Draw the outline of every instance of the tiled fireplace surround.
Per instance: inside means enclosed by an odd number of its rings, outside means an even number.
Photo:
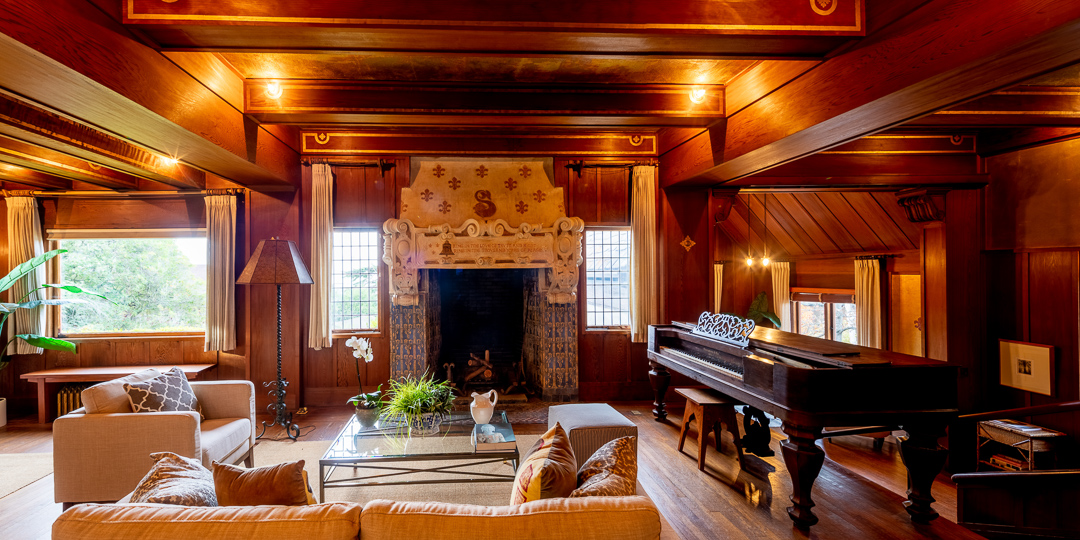
[[[542,269],[517,270],[525,273],[524,290],[518,294],[525,294],[524,327],[521,344],[526,382],[529,388],[547,401],[564,401],[576,399],[578,394],[577,304],[573,303],[554,304],[547,301],[538,276]],[[439,289],[440,283],[439,270],[422,270],[420,277],[420,300],[416,306],[392,306],[390,316],[391,360],[391,376],[396,378],[408,375],[420,376],[427,371],[443,374],[441,365],[449,360],[441,351],[443,323]],[[480,326],[464,325],[469,331],[482,332],[488,331]],[[499,272],[499,270],[463,270],[463,272]],[[483,301],[499,301],[498,297],[486,297]],[[484,353],[480,350],[471,352]]]

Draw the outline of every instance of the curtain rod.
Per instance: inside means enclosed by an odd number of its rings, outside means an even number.
[[[161,191],[140,191],[136,190],[124,191],[100,190],[88,190],[80,191],[74,190],[60,191],[24,190],[6,190],[0,191],[0,196],[7,197],[37,197],[41,198],[60,197],[101,198],[152,198],[220,195],[241,195],[247,192],[247,188],[225,188],[223,189],[193,190]]]
[[[354,161],[348,160],[332,160],[328,158],[303,158],[300,163],[307,168],[315,164],[325,164],[335,166],[361,168],[379,168],[383,174],[396,167],[396,163],[391,160],[380,159],[376,160],[358,160]]]
[[[580,175],[582,169],[593,168],[601,169],[606,168],[618,169],[621,168],[631,169],[636,166],[657,166],[657,162],[646,161],[624,162],[606,162],[587,164],[582,160],[578,161],[572,161],[566,164],[565,167],[575,171]]]

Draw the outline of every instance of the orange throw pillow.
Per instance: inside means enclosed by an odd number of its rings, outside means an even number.
[[[510,504],[515,505],[537,500],[549,498],[567,497],[577,486],[577,463],[568,436],[560,424],[556,424],[536,442],[518,468],[511,497]]]
[[[214,462],[212,466],[215,491],[220,506],[244,506],[278,505],[297,506],[315,503],[304,470],[305,460],[297,461],[250,469]]]

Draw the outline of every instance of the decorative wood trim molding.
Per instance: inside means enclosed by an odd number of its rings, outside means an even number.
[[[898,204],[903,208],[909,220],[914,223],[939,222],[945,220],[945,196],[949,189],[937,188],[913,188],[899,191],[896,194]]]
[[[738,189],[714,189],[710,191],[710,207],[713,213],[714,224],[717,225],[727,220],[739,191]]]

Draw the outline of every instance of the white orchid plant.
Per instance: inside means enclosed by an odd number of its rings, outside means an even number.
[[[365,363],[370,363],[374,360],[373,353],[370,341],[366,338],[360,338],[353,336],[346,340],[346,346],[352,348],[358,381],[361,391],[363,387],[360,366],[360,359],[363,359]],[[372,409],[380,407],[382,395],[380,384],[375,391],[367,393],[361,392],[346,402],[359,408]]]

